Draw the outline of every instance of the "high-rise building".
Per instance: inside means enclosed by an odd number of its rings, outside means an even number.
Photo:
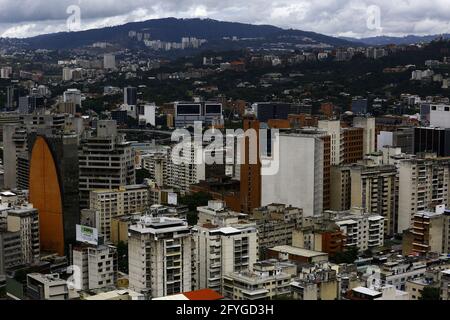
[[[240,174],[240,200],[242,213],[251,213],[253,209],[257,208],[261,206],[262,188],[261,166],[260,157],[260,124],[258,120],[248,119],[244,119],[243,127],[244,133],[250,133],[243,137],[243,141],[241,143],[239,155],[241,157]]]
[[[116,62],[115,55],[113,54],[105,54],[104,57],[103,61],[103,65],[104,69],[109,69],[113,70],[116,69]]]
[[[412,249],[412,254],[423,255],[430,252],[447,254],[450,243],[450,239],[448,237],[448,227],[450,219],[450,211],[439,208],[435,211],[421,212],[414,214],[412,221],[412,232],[413,236]]]
[[[70,68],[66,67],[62,69],[62,80],[64,81],[68,81],[72,80],[72,76],[73,70]]]
[[[223,207],[223,203],[215,201],[210,201],[206,207],[199,207],[199,223],[193,228],[195,244],[195,280],[194,287],[197,289],[209,288],[222,293],[222,286],[221,282],[223,276],[233,272],[238,272],[250,269],[256,261],[258,256],[258,236],[255,223],[251,223],[241,219],[242,215],[238,213],[232,212]]]
[[[441,104],[425,103],[420,106],[421,123],[426,126],[438,127],[445,128],[450,128],[450,105],[446,104]]]
[[[306,129],[298,133],[279,133],[279,152],[278,171],[271,175],[262,175],[262,190],[261,203],[263,206],[272,203],[281,203],[301,208],[305,217],[322,214],[324,203],[324,171],[326,166],[330,168],[329,164],[330,158],[325,153],[325,145],[324,136],[327,136],[326,132],[320,130]],[[328,158],[328,164],[325,162]]]
[[[175,127],[179,128],[186,127],[193,127],[196,121],[202,122],[206,126],[212,126],[223,125],[222,104],[217,102],[176,102],[174,105],[175,112],[174,117],[175,123]]]
[[[124,95],[124,105],[132,106],[136,106],[137,104],[137,88],[135,87],[126,87],[123,89]]]
[[[129,257],[129,287],[133,290],[145,294],[149,297],[153,298],[176,294],[192,290],[192,236],[189,228],[186,222],[180,219],[174,218],[161,217],[153,218],[145,215],[137,224],[130,226],[129,231],[128,247]]]
[[[267,206],[255,209],[250,217],[251,221],[255,222],[258,230],[259,244],[259,256],[262,260],[265,256],[265,250],[269,248],[281,245],[292,245],[292,234],[294,230],[301,227],[302,223],[302,217],[303,209],[292,207],[281,204],[271,204]]]
[[[376,146],[375,142],[376,138],[375,121],[375,118],[367,117],[355,117],[353,120],[353,126],[356,128],[362,128],[364,129],[363,136],[363,149],[364,155],[369,154],[375,152],[375,148]]]
[[[413,159],[400,160],[399,167],[399,189],[398,212],[398,233],[401,233],[412,226],[413,217],[416,213],[426,211],[432,210],[438,205],[449,203],[450,163],[448,159],[431,158],[417,159]]]
[[[339,227],[346,237],[345,244],[345,248],[356,248],[360,251],[364,251],[368,249],[374,249],[384,245],[384,217],[380,216],[381,215],[367,213],[360,209],[351,209],[354,211],[340,212],[328,212],[332,219]]]
[[[76,89],[67,89],[63,94],[63,102],[70,102],[81,107],[82,103],[82,99],[80,90]]]
[[[150,207],[150,196],[149,187],[146,185],[130,185],[111,190],[102,190],[98,189],[90,191],[89,202],[89,209],[95,211],[96,220],[94,224],[99,233],[103,234],[105,241],[109,241],[111,236],[111,222],[113,218],[125,215],[142,213]]]
[[[111,287],[115,287],[117,282],[118,265],[117,262],[117,248],[113,246],[101,244],[103,245],[79,245],[74,247],[72,255],[73,259],[73,265],[79,268],[78,272],[81,276],[81,290],[90,290]]]
[[[117,189],[123,186],[136,184],[135,183],[134,153],[129,142],[126,141],[124,135],[117,133],[116,121],[106,120],[101,120],[97,122],[97,131],[95,136],[89,137],[81,141],[81,146],[79,152],[79,177],[80,205],[82,209],[88,208],[89,200],[89,191],[96,189]]]
[[[267,122],[272,119],[287,119],[290,112],[290,104],[286,103],[268,102],[259,102],[261,103],[256,103],[252,105],[254,111],[257,119],[261,122]]]
[[[39,219],[38,212],[36,209],[29,207],[20,207],[8,210],[7,216],[8,232],[20,232],[22,263],[27,264],[35,262],[39,260],[40,250],[39,225]]]
[[[75,241],[75,225],[79,223],[78,160],[78,136],[69,134],[41,135],[33,134],[30,138],[31,147],[29,182],[29,201],[39,211],[40,244],[43,251],[55,252],[62,256],[67,252],[68,246]]]
[[[363,208],[366,212],[383,216],[385,224],[384,231],[389,235],[393,235],[396,231],[397,220],[395,195],[396,189],[396,177],[397,171],[395,166],[391,165],[374,166],[373,165],[353,165],[350,167],[351,193],[351,207]]]
[[[412,129],[414,130],[413,145],[413,154],[422,153],[435,153],[439,157],[450,157],[450,128],[419,127]]]

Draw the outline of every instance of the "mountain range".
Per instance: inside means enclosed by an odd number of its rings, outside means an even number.
[[[258,39],[258,41],[281,42],[287,39],[292,43],[302,45],[324,45],[332,47],[337,46],[348,46],[352,44],[350,41],[313,32],[290,29],[284,29],[269,25],[256,25],[232,22],[226,22],[209,19],[187,19],[166,18],[162,19],[155,19],[139,22],[134,22],[117,26],[73,32],[63,32],[41,35],[21,40],[31,48],[38,49],[72,49],[90,45],[96,42],[111,42],[128,47],[135,44],[128,35],[130,31],[150,33],[150,39],[171,42],[180,42],[182,37],[194,37],[207,40],[215,45],[223,41],[223,37],[232,37],[252,39]],[[242,41],[241,46],[245,47],[250,40]]]
[[[48,34],[22,39],[16,39],[18,43],[31,49],[72,49],[90,45],[97,42],[109,42],[125,48],[144,46],[143,42],[129,37],[129,32],[133,31],[150,34],[150,40],[160,40],[166,42],[180,42],[182,37],[194,37],[208,41],[201,49],[226,50],[231,50],[252,47],[265,47],[270,48],[272,43],[282,44],[291,49],[309,47],[335,47],[358,46],[372,46],[394,44],[410,44],[422,42],[429,42],[441,36],[450,39],[450,34],[440,35],[419,36],[411,35],[403,37],[394,37],[382,36],[358,39],[343,37],[333,37],[313,32],[291,29],[285,29],[270,25],[257,25],[241,23],[220,21],[209,19],[189,19],[163,18],[137,22],[133,22],[122,25],[74,32],[63,32]],[[236,37],[240,41],[224,41],[224,38],[232,38]]]

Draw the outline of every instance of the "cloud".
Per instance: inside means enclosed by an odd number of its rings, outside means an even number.
[[[367,9],[373,6],[379,9],[380,16],[378,20],[383,34],[398,36],[409,34],[433,34],[450,32],[450,19],[449,0],[319,0],[208,0],[44,0],[0,0],[0,35],[6,37],[26,37],[49,32],[67,31],[68,7],[72,5],[79,6],[81,14],[81,30],[169,16],[182,18],[207,17],[218,20],[275,25],[282,27],[313,31],[336,36],[347,35],[359,37],[379,35],[381,30],[372,28],[368,24],[371,11]]]

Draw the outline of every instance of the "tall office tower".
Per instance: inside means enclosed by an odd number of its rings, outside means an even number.
[[[78,163],[78,136],[71,134],[59,134],[49,135],[31,134],[30,139],[30,155],[29,192],[29,201],[39,211],[39,223],[41,250],[53,252],[63,255],[68,252],[68,245],[75,241],[75,226],[80,220],[79,216]]]
[[[398,218],[398,234],[410,228],[412,224],[412,220],[415,214],[419,212],[433,210],[436,205],[444,204],[448,204],[450,199],[449,189],[450,177],[450,161],[447,159],[432,158],[418,159],[413,158],[400,161],[399,166],[399,183]]]
[[[426,152],[429,153],[435,153],[439,157],[450,157],[450,128],[419,127],[417,127],[412,130],[414,130],[414,134],[412,146],[413,146],[413,152],[414,154]],[[450,124],[447,125],[450,127]]]
[[[36,209],[28,207],[21,207],[12,209],[7,211],[7,216],[8,232],[20,232],[21,245],[22,263],[27,264],[35,262],[39,260],[40,250],[39,227],[39,217],[38,212]]]
[[[331,120],[323,120],[318,122],[318,127],[327,132],[330,137],[331,157],[331,165],[349,164],[354,163],[363,158],[363,136],[364,129],[360,128],[341,128],[340,120],[329,121]]]
[[[3,126],[3,146],[4,154],[3,158],[4,174],[4,187],[7,189],[13,189],[17,188],[17,167],[18,169],[17,159],[19,152],[27,152],[27,133],[26,129],[16,126],[18,125],[8,124]]]
[[[384,230],[387,235],[394,235],[397,229],[396,204],[396,199],[395,195],[396,189],[396,177],[397,171],[395,166],[391,165],[376,166],[362,165],[354,165],[350,167],[351,181],[351,207],[363,208],[365,212],[379,215],[384,217]]]
[[[149,187],[146,185],[131,185],[127,186],[121,187],[119,189],[105,190],[92,190],[90,193],[90,201],[89,208],[96,212],[96,217],[95,226],[99,233],[103,234],[105,241],[109,241],[111,236],[111,223],[112,219],[121,216],[126,215],[143,213],[147,209],[150,207],[150,196]]]
[[[83,244],[81,245],[76,245],[73,249],[73,265],[78,267],[81,277],[81,290],[91,290],[111,287],[115,287],[117,282],[118,272],[117,248],[113,246],[104,244],[96,245],[91,245]]]
[[[0,70],[0,78],[3,79],[9,79],[11,76],[13,71],[12,67],[2,67]]]
[[[364,154],[369,154],[375,152],[375,148],[376,146],[375,141],[376,137],[375,124],[375,118],[365,117],[355,117],[353,120],[353,126],[357,128],[362,128],[364,129],[363,138],[363,150]]]
[[[70,102],[81,107],[82,103],[81,95],[81,91],[77,89],[67,89],[63,94],[63,102]]]
[[[143,216],[139,223],[129,227],[128,249],[129,253],[129,288],[136,291],[146,294],[148,297],[153,298],[187,292],[192,290],[192,236],[189,227],[185,221],[175,218]]]
[[[209,288],[221,292],[221,285],[222,277],[230,273],[244,271],[252,268],[258,257],[258,236],[255,223],[242,220],[242,214],[227,210],[222,202],[218,201],[209,201],[208,206],[198,208],[199,214],[199,223],[193,228],[195,247],[195,280],[194,287],[197,289]]]
[[[261,122],[267,122],[271,119],[287,119],[290,112],[291,105],[287,103],[269,102],[265,102],[261,103],[256,103],[252,105],[252,107],[256,115],[257,120]]]
[[[105,54],[104,57],[103,61],[103,65],[104,69],[108,69],[112,70],[116,69],[116,62],[115,55],[113,54]]]
[[[248,119],[244,119],[243,126],[244,133],[250,133],[243,138],[241,144],[240,155],[242,162],[240,169],[240,199],[242,212],[249,214],[252,210],[261,206],[261,173],[260,150],[260,132],[259,134],[260,124],[258,120]]]
[[[10,111],[16,110],[18,106],[19,92],[18,88],[17,88],[14,86],[8,86],[6,89],[7,96],[6,97],[6,109]]]
[[[325,144],[324,137],[327,136],[326,132],[316,129],[306,129],[296,133],[280,133],[279,140],[279,166],[278,170],[274,175],[262,175],[262,197],[261,201],[263,206],[273,203],[280,203],[297,207],[303,209],[304,216],[308,217],[322,214],[323,210],[324,182],[324,167],[330,163],[325,164],[325,159],[330,158],[325,155]]]
[[[134,153],[129,142],[125,141],[125,136],[117,133],[117,126],[115,121],[109,120],[101,120],[97,122],[97,131],[95,136],[87,138],[81,141],[79,153],[79,177],[80,205],[82,209],[88,208],[89,202],[89,191],[96,189],[117,189],[123,186],[135,184]]]
[[[124,104],[127,105],[132,106],[136,106],[137,104],[137,88],[135,87],[126,87],[123,89],[124,93]]]
[[[341,127],[340,120],[336,120],[332,121],[324,120],[326,121],[318,121],[318,128],[326,131],[330,137],[331,149],[331,165],[337,165],[341,164]]]
[[[194,126],[196,121],[200,121],[206,126],[222,125],[223,123],[222,104],[217,102],[206,102],[196,101],[194,102],[177,102],[174,104],[175,114],[174,112],[175,127],[179,128],[184,127]]]

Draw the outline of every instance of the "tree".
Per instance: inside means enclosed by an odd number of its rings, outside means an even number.
[[[331,261],[337,264],[343,263],[352,264],[358,257],[358,250],[356,247],[352,247],[342,252],[339,252],[334,255],[334,257],[330,257],[330,261]]]
[[[440,298],[440,289],[441,288],[437,287],[426,286],[422,291],[421,296],[419,300],[439,300]]]
[[[187,218],[189,225],[194,225],[196,224],[198,220],[197,207],[207,205],[208,201],[212,199],[211,195],[207,193],[201,192],[197,192],[199,193],[195,193],[184,196],[180,198],[180,204],[186,205],[187,206],[189,211],[187,215]]]

